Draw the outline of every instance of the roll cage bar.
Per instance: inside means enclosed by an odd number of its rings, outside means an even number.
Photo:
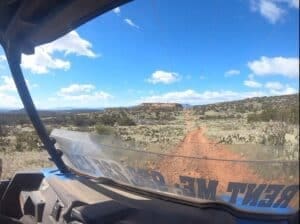
[[[35,129],[45,148],[51,157],[51,159],[62,173],[70,172],[60,156],[62,155],[55,147],[55,140],[50,138],[45,127],[40,118],[25,81],[23,73],[20,65],[22,53],[29,54],[34,54],[34,49],[36,46],[50,42],[62,36],[90,20],[102,14],[132,0],[88,0],[90,1],[74,0],[4,0],[0,2],[0,43],[4,49],[11,73],[19,95],[26,111]]]

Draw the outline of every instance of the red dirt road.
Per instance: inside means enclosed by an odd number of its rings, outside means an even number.
[[[213,180],[218,180],[219,182],[218,190],[223,192],[227,190],[226,188],[229,182],[234,182],[255,183],[260,182],[260,178],[249,167],[247,163],[220,161],[201,159],[194,159],[178,157],[171,157],[162,159],[156,169],[163,173],[168,183],[179,183],[179,176],[189,176],[197,178],[203,178]],[[183,142],[178,145],[170,154],[193,157],[225,159],[236,160],[245,160],[245,158],[236,153],[230,151],[221,145],[218,145],[205,137],[203,128],[198,128],[188,132]],[[185,114],[186,126],[188,130],[192,129],[193,123],[190,113],[186,112]]]

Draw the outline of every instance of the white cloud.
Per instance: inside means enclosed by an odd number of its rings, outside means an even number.
[[[298,90],[294,88],[287,84],[285,85],[279,82],[275,81],[276,82],[268,82],[263,86],[268,89],[271,95],[284,95],[293,94],[298,92]]]
[[[69,86],[64,88],[61,88],[60,93],[60,94],[64,95],[71,94],[75,94],[88,93],[95,89],[95,86],[90,84],[73,84]]]
[[[160,95],[156,95],[142,98],[139,102],[165,102],[170,103],[172,102],[177,103],[200,104],[206,104],[211,103],[228,101],[241,99],[260,96],[262,96],[265,94],[262,92],[246,92],[224,91],[210,91],[198,92],[194,90],[190,89],[184,91],[170,92]]]
[[[259,8],[261,15],[268,19],[270,22],[274,24],[275,23],[284,15],[285,11],[278,6],[274,3],[270,1],[266,0],[261,0],[260,3],[260,8]]]
[[[70,95],[59,95],[62,96],[64,100],[71,101],[78,101],[84,104],[84,105],[89,104],[89,105],[92,104],[88,102],[102,100],[106,100],[112,98],[112,95],[103,91],[98,91],[88,94]],[[79,106],[81,106],[80,104]]]
[[[262,84],[256,81],[252,80],[245,80],[244,83],[244,85],[249,87],[252,88],[258,88],[262,87]]]
[[[0,82],[0,92],[15,92],[16,90],[16,89],[13,79],[9,76],[2,76],[1,75],[0,80],[2,80],[2,82]]]
[[[0,62],[2,62],[6,61],[6,56],[4,55],[0,55]]]
[[[294,94],[299,92],[300,91],[292,87],[288,86],[290,85],[285,85],[287,86],[280,88],[282,89],[270,89],[270,95],[285,95]]]
[[[226,71],[224,75],[225,77],[229,77],[239,75],[240,73],[240,71],[235,69],[231,69],[231,70]]]
[[[21,107],[21,102],[19,98],[16,93],[16,88],[12,78],[8,76],[0,76],[0,108],[17,108]]]
[[[5,67],[5,66],[3,62],[7,61],[6,60],[6,59],[5,55],[1,55],[0,53],[0,69],[6,68]]]
[[[0,90],[0,108],[21,108],[22,106],[21,100],[20,100],[18,96],[5,93],[2,93]]]
[[[291,78],[295,78],[299,77],[299,60],[300,59],[296,58],[275,57],[271,58],[263,56],[258,60],[255,60],[248,63],[248,66],[253,73],[253,74],[261,76],[276,75],[280,75],[285,76]]]
[[[56,108],[60,105],[64,106],[85,107],[99,107],[97,106],[103,105],[104,101],[106,101],[113,98],[113,96],[112,95],[108,93],[103,91],[97,90],[95,86],[90,84],[72,84],[68,86],[61,88],[57,93],[55,97],[50,97],[49,100],[53,102],[57,102],[57,104],[55,103]]]
[[[124,21],[125,23],[132,27],[139,29],[140,27],[134,23],[131,19],[127,18],[125,18]]]
[[[284,88],[284,86],[279,82],[268,82],[265,84],[265,88],[272,90],[280,90]]]
[[[67,70],[69,69],[71,65],[69,61],[64,60],[56,58],[55,58],[41,47],[37,48],[34,55],[22,55],[22,67],[29,70],[33,73],[40,74],[44,74],[48,73],[50,69],[58,69]]]
[[[293,8],[298,8],[299,10],[299,0],[291,0],[289,1],[290,3],[289,2],[290,6],[295,7]]]
[[[182,91],[169,92],[159,95],[154,95],[146,97],[141,98],[137,103],[148,102],[175,103],[180,103],[184,104],[187,103],[193,105],[209,104],[212,103],[223,102],[243,99],[248,98],[265,96],[293,94],[298,92],[297,90],[287,85],[286,87],[280,90],[260,91],[239,92],[235,91],[228,90],[214,91],[210,91],[198,92],[194,90],[190,89]]]
[[[17,90],[14,82],[12,77],[10,76],[2,75],[4,76],[0,76],[0,92],[16,92]],[[32,88],[37,87],[37,84],[31,84],[27,79],[25,80],[27,85],[29,89]]]
[[[50,69],[58,69],[67,70],[71,67],[71,62],[53,55],[57,52],[61,52],[66,56],[72,54],[79,56],[84,56],[93,58],[98,56],[92,51],[92,44],[88,41],[80,37],[76,31],[71,31],[71,32],[60,38],[50,43],[40,46],[35,49],[35,55],[22,55],[22,68],[29,69],[32,73],[43,74],[48,73]]]
[[[271,23],[274,24],[281,20],[287,13],[288,8],[292,8],[299,9],[299,0],[251,0],[250,2],[251,7],[251,11],[258,12],[264,17]]]
[[[120,8],[121,7],[117,7],[113,9],[113,12],[118,15],[119,15],[121,11]]]
[[[274,2],[281,3],[287,3],[290,8],[300,9],[299,8],[299,0],[273,0]]]
[[[147,81],[150,83],[155,84],[159,83],[168,84],[175,83],[173,82],[179,81],[180,78],[178,74],[173,72],[169,72],[160,70],[156,70]]]

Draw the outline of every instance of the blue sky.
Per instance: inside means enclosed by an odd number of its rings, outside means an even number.
[[[136,0],[105,14],[82,26],[56,41],[36,48],[36,56],[22,56],[23,70],[37,107],[42,108],[81,107],[101,107],[134,105],[143,102],[173,102],[195,104],[202,104],[241,99],[249,97],[289,94],[299,92],[299,0],[234,0],[186,1],[185,5],[180,1]],[[0,107],[11,108],[21,107],[14,85],[11,79],[6,60],[2,50],[0,51]]]

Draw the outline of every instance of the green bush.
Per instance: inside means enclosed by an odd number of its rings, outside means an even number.
[[[40,147],[41,143],[36,133],[33,131],[28,132],[24,131],[25,132],[16,133],[15,138],[16,136],[16,140],[14,148],[15,151],[37,151],[42,149]]]
[[[102,115],[99,119],[99,122],[103,124],[104,125],[111,126],[115,126],[113,125],[117,124],[121,126],[133,126],[137,124],[123,111],[122,111],[118,113],[113,113],[111,114],[107,113]]]
[[[107,126],[100,124],[99,124],[95,126],[96,132],[100,135],[110,135],[114,134],[114,131],[112,127]]]
[[[269,107],[265,107],[261,113],[253,113],[248,115],[247,118],[248,122],[253,122],[266,121],[264,122],[273,121],[279,121],[288,123],[293,124],[299,124],[299,105],[292,105],[289,107],[283,108],[274,108],[270,106]]]

